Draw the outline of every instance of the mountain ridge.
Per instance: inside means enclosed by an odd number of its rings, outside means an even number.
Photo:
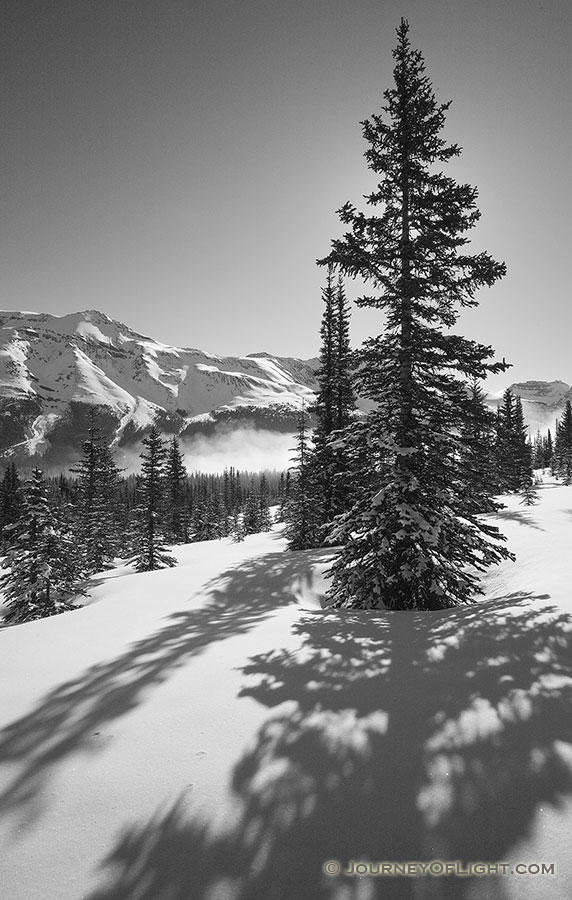
[[[72,463],[78,458],[82,438],[86,436],[91,407],[99,407],[99,424],[117,449],[137,443],[155,422],[164,433],[185,436],[222,434],[237,427],[253,427],[271,432],[293,432],[301,405],[309,406],[315,400],[317,357],[307,360],[258,351],[242,356],[218,356],[191,346],[177,347],[160,342],[95,309],[58,316],[28,311],[0,311],[0,462],[15,459],[54,467]],[[572,388],[565,381],[530,381],[511,384],[510,389],[521,397],[530,435],[553,427],[567,399],[572,399]],[[487,395],[487,404],[494,409],[501,401],[503,391]]]
[[[293,430],[299,408],[314,401],[316,359],[281,358],[264,352],[234,357],[222,357],[191,347],[176,347],[159,342],[94,309],[62,316],[33,312],[0,311],[0,452],[5,457],[42,457],[54,465],[62,456],[76,455],[86,431],[90,407],[99,406],[102,426],[115,446],[127,445],[141,437],[155,421],[167,433],[180,434],[209,433],[230,423],[262,427],[272,431]]]

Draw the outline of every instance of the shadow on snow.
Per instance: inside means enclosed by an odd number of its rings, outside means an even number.
[[[194,819],[182,799],[145,823],[137,823],[123,833],[103,865],[108,879],[88,900],[295,900],[406,900],[459,900],[475,890],[488,900],[505,897],[503,878],[327,878],[321,871],[325,860],[405,861],[416,860],[503,861],[517,841],[528,834],[539,804],[559,805],[572,791],[571,743],[572,739],[572,618],[553,609],[534,607],[540,597],[519,593],[473,606],[433,613],[303,611],[294,628],[302,640],[298,652],[276,649],[252,657],[244,668],[245,682],[241,692],[272,710],[251,747],[236,764],[232,783],[241,814],[223,834]]]
[[[248,561],[224,573],[200,590],[207,598],[203,606],[182,610],[170,616],[165,627],[135,643],[123,654],[112,660],[96,664],[79,676],[57,687],[41,699],[32,711],[0,731],[0,763],[18,767],[19,772],[0,794],[0,808],[7,813],[20,812],[22,826],[31,825],[42,811],[46,786],[54,766],[74,752],[95,753],[102,747],[96,734],[136,708],[147,695],[149,690],[165,682],[175,670],[210,644],[246,632],[270,615],[278,606],[296,602],[291,585],[312,582],[314,564],[331,555],[331,551],[316,550],[312,553],[298,554],[274,553]]]

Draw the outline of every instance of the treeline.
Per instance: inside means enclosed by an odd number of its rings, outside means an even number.
[[[102,437],[94,410],[87,440],[83,441],[81,458],[70,474],[47,478],[38,467],[25,479],[12,462],[5,470],[0,485],[0,552],[4,557],[0,588],[5,595],[5,622],[18,623],[52,615],[73,607],[73,597],[81,593],[81,582],[91,575],[114,566],[118,558],[133,563],[138,571],[148,571],[176,564],[170,549],[172,545],[229,537],[239,542],[247,535],[269,530],[273,522],[270,506],[277,506],[279,520],[290,489],[290,474],[274,472],[249,473],[230,467],[221,474],[187,473],[177,437],[166,442],[154,426],[143,442],[140,474],[125,477],[114,461],[109,442]]]

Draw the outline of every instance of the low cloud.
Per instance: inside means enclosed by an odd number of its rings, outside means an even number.
[[[184,463],[189,473],[198,472],[209,474],[217,474],[232,466],[237,470],[256,472],[267,470],[285,470],[293,465],[294,450],[296,439],[295,433],[284,433],[244,427],[233,429],[226,427],[209,436],[199,434],[180,440],[180,449],[184,456]],[[140,460],[139,453],[144,449],[142,445],[138,448],[120,449],[116,454],[116,461],[126,475],[140,472]]]
[[[238,428],[209,436],[197,435],[183,441],[181,447],[185,460],[185,464],[189,472],[219,473],[232,466],[236,469],[251,471],[276,470],[284,470],[293,465],[294,448],[296,439],[294,434],[275,432],[250,428]]]

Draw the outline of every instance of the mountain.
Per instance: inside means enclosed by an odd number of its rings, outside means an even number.
[[[29,312],[0,312],[0,463],[13,459],[22,464],[41,464],[47,471],[71,465],[78,459],[82,439],[86,436],[91,407],[99,407],[99,424],[124,458],[154,422],[166,435],[175,434],[191,439],[203,436],[225,439],[229,432],[238,433],[241,427],[255,428],[264,434],[283,433],[284,439],[295,430],[298,410],[315,399],[317,359],[282,358],[261,351],[241,357],[219,357],[195,348],[170,346],[146,336],[94,309],[62,316]],[[510,385],[512,392],[521,396],[530,434],[552,428],[572,391],[564,381],[531,381]],[[486,397],[490,407],[497,407],[503,392]]]
[[[86,431],[91,407],[100,407],[99,423],[117,448],[136,444],[155,421],[164,433],[190,436],[198,433],[209,435],[237,425],[253,426],[273,432],[293,432],[301,403],[310,404],[314,399],[316,359],[279,358],[263,352],[240,357],[219,357],[195,348],[168,346],[142,334],[94,309],[62,316],[25,312],[0,312],[0,458],[40,463],[48,468],[74,463]]]
[[[557,380],[552,382],[536,381],[530,381],[512,384],[509,386],[513,394],[521,397],[525,422],[527,423],[529,435],[533,437],[539,429],[544,434],[549,428],[554,436],[556,418],[560,418],[567,400],[572,400],[572,388],[565,382]],[[503,390],[487,396],[487,403],[495,409],[502,401]]]

